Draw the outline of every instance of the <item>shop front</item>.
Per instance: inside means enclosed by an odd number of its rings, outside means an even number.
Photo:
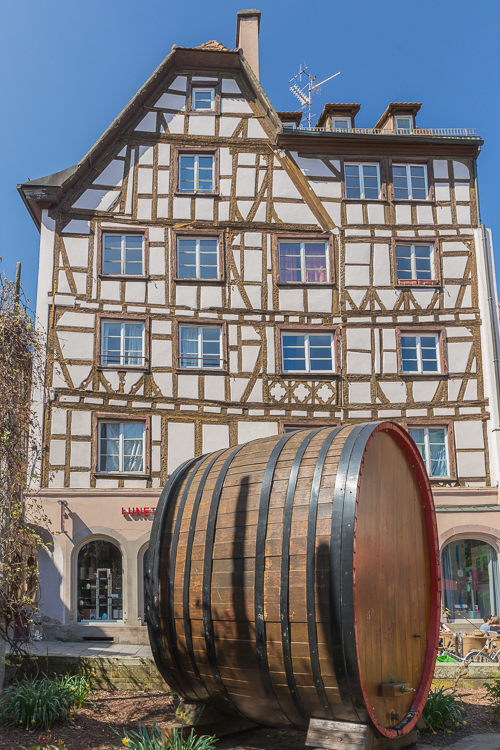
[[[499,611],[498,602],[498,554],[492,545],[480,539],[458,538],[446,544],[442,552],[442,575],[443,603],[447,611],[451,613],[450,620],[460,619],[483,620],[487,614],[495,614]]]

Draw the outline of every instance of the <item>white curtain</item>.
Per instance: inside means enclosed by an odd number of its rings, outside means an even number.
[[[180,367],[198,367],[198,329],[185,326],[180,326]]]
[[[124,445],[123,472],[144,472],[144,466],[143,461],[144,427],[143,423],[125,423],[123,426],[123,441]]]

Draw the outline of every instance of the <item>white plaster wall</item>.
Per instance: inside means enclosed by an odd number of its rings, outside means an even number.
[[[119,281],[101,280],[101,297],[103,300],[120,301],[120,296],[121,284]]]
[[[384,244],[375,244],[373,249],[374,269],[374,275],[373,282],[374,286],[391,286],[391,275],[390,252],[389,246]]]
[[[256,281],[260,282],[262,279],[262,250],[245,250],[244,277],[245,281]]]
[[[147,132],[156,132],[156,112],[148,112],[140,121],[136,127],[134,131]]]
[[[95,184],[104,185],[110,187],[117,187],[122,185],[124,168],[124,162],[120,160],[113,160],[96,178],[93,182]]]
[[[453,168],[455,179],[459,180],[464,179],[469,180],[470,178],[469,168],[466,164],[457,161],[453,161]]]
[[[65,460],[66,440],[51,440],[50,445],[49,458],[50,464],[55,465],[65,465]]]
[[[160,390],[163,396],[167,398],[171,398],[173,393],[172,378],[172,373],[155,372],[153,377],[156,384]]]
[[[311,180],[309,184],[312,188],[317,196],[323,198],[341,199],[341,183],[332,181],[333,182],[327,181]]]
[[[363,224],[363,210],[361,204],[347,204],[346,210],[347,214],[347,223],[352,224]]]
[[[413,383],[413,394],[415,402],[430,402],[434,396],[436,392],[438,386],[438,382],[434,381],[416,381],[416,379]]]
[[[242,372],[251,372],[253,371],[259,355],[260,353],[260,346],[242,346]]]
[[[70,266],[75,267],[87,267],[88,263],[89,242],[89,238],[69,237],[64,237],[63,240],[66,250]]]
[[[279,198],[288,198],[299,199],[302,197],[285,170],[273,172],[273,196]]]
[[[92,413],[89,411],[72,410],[71,427],[71,436],[91,436],[92,432]]]
[[[370,383],[349,383],[349,399],[350,403],[371,403],[371,388]]]
[[[161,166],[170,166],[170,144],[159,143],[157,147],[158,151],[158,164],[161,168]]]
[[[347,349],[355,349],[371,351],[371,329],[357,328],[355,329],[347,329]]]
[[[259,121],[253,118],[248,121],[248,138],[263,139],[267,138],[267,136]]]
[[[191,198],[185,197],[175,197],[173,200],[173,215],[175,219],[191,219]]]
[[[195,216],[197,220],[204,220],[209,221],[213,220],[214,216],[214,197],[205,196],[203,197],[197,197],[195,200]]]
[[[109,210],[120,194],[118,191],[109,191],[98,189],[94,189],[88,188],[82,195],[73,205],[74,208],[79,208],[105,212]]]
[[[350,374],[371,374],[372,362],[371,353],[347,352],[347,372]]]
[[[449,175],[448,172],[448,164],[447,160],[434,160],[433,163],[434,178],[439,179],[443,178],[447,179]]]
[[[79,467],[90,468],[91,464],[91,442],[77,442],[71,441],[70,458],[70,467]]]
[[[95,315],[91,314],[65,311],[59,320],[58,327],[75,327],[94,328]]]
[[[300,224],[300,223],[318,225],[318,223],[310,209],[306,205],[279,203],[275,202],[274,207],[279,219],[285,223]]]
[[[396,204],[396,223],[406,225],[412,223],[411,218],[411,206],[404,204]]]
[[[472,452],[457,452],[457,471],[459,477],[484,477],[486,473],[484,453]]]
[[[168,448],[167,471],[170,474],[182,463],[195,455],[195,425],[191,423],[170,422],[168,425]]]
[[[172,343],[170,340],[158,339],[153,339],[151,342],[151,365],[155,368],[157,367],[164,368],[172,366]]]
[[[214,136],[215,134],[215,117],[207,115],[189,116],[188,131],[189,135]]]
[[[457,449],[479,449],[484,447],[483,426],[481,421],[466,421],[454,421],[455,445]]]
[[[332,289],[327,289],[316,288],[307,290],[308,304],[308,308],[309,312],[318,312],[331,313],[333,301],[333,293]]]
[[[463,277],[468,258],[465,256],[443,256],[443,274],[445,278],[453,278],[455,279]]]
[[[368,218],[368,222],[371,224],[385,224],[385,210],[383,205],[375,204],[367,204]]]
[[[269,422],[259,421],[246,421],[238,423],[238,442],[239,444],[248,442],[260,438],[276,435],[278,434],[278,424]]]
[[[450,206],[437,206],[436,210],[437,214],[437,218],[438,224],[452,224],[452,214]]]
[[[229,447],[229,425],[213,424],[202,424],[202,449],[203,453],[211,452]]]
[[[200,303],[201,309],[208,309],[214,307],[222,307],[222,288],[202,285],[201,288],[201,298]]]
[[[236,129],[236,128],[241,121],[241,118],[237,117],[231,117],[227,116],[220,119],[219,130],[219,137],[231,137]]]
[[[448,362],[448,366],[449,372],[455,373],[460,372],[465,372],[468,359],[472,344],[467,342],[453,343],[455,342],[448,342],[447,346]]]
[[[436,200],[438,201],[449,202],[451,198],[449,183],[436,183],[435,188]]]
[[[93,358],[94,337],[93,333],[81,332],[77,332],[67,333],[59,332],[57,333],[63,356],[66,359],[88,360]]]
[[[299,288],[293,289],[286,289],[280,288],[279,293],[279,302],[280,310],[285,311],[303,311],[304,307],[303,302],[303,290]]]
[[[67,410],[54,407],[51,411],[51,434],[66,434],[67,418]]]
[[[231,113],[248,114],[252,114],[252,110],[246,99],[238,97],[230,98],[221,98],[221,114]]]
[[[380,382],[379,384],[382,391],[391,403],[400,403],[406,401],[406,388],[405,383],[401,382]]]
[[[236,185],[236,194],[240,197],[254,196],[255,192],[255,168],[240,168],[237,170]]]
[[[178,398],[196,399],[199,397],[198,392],[198,375],[190,374],[178,374]]]

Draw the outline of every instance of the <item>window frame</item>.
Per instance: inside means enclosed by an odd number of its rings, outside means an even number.
[[[367,203],[376,202],[385,199],[383,187],[383,172],[381,160],[377,160],[360,158],[359,160],[354,161],[344,159],[341,164],[342,172],[342,198],[348,201],[363,201]],[[346,178],[345,167],[347,166],[358,166],[358,175],[360,175],[360,191],[361,187],[362,177],[359,168],[363,166],[376,166],[377,170],[378,188],[378,198],[364,197],[364,194],[358,198],[352,198],[347,196]]]
[[[441,264],[440,259],[441,255],[440,250],[440,238],[435,237],[417,237],[413,238],[399,237],[391,237],[391,255],[393,274],[393,283],[395,287],[421,286],[428,287],[437,287],[441,286]],[[400,280],[397,275],[397,263],[396,246],[432,246],[432,256],[431,267],[434,271],[434,278],[429,280],[424,279],[420,280],[416,279]]]
[[[175,183],[174,195],[179,197],[184,196],[214,196],[219,194],[219,149],[217,148],[193,145],[193,146],[175,147],[174,176]],[[199,156],[210,155],[214,156],[213,167],[213,187],[212,191],[182,191],[179,189],[180,169],[180,158],[183,156]]]
[[[101,279],[117,279],[130,281],[137,280],[143,281],[149,279],[149,256],[150,252],[149,241],[149,231],[147,227],[143,228],[131,227],[104,228],[99,224],[97,236],[97,256],[98,277]],[[105,274],[103,270],[104,262],[104,236],[110,234],[123,236],[130,235],[143,235],[143,275],[114,274]]]
[[[124,315],[117,313],[97,313],[97,320],[95,364],[97,370],[108,371],[133,371],[146,372],[150,370],[150,317],[146,315],[141,316],[129,315]],[[133,365],[101,365],[102,347],[103,338],[102,333],[102,323],[107,321],[125,323],[127,322],[134,323],[144,322],[143,346],[143,365],[139,366]]]
[[[412,134],[415,128],[413,115],[405,115],[399,114],[401,115],[394,115],[394,131],[399,132],[406,134]],[[410,120],[410,129],[403,128],[399,128],[398,124],[398,120]]]
[[[92,437],[92,472],[94,476],[101,478],[105,477],[118,478],[130,478],[151,479],[151,419],[150,415],[142,413],[132,414],[103,413],[97,412],[93,412]],[[100,434],[99,425],[104,422],[107,423],[113,422],[117,423],[134,422],[140,422],[144,423],[144,433],[143,437],[144,459],[143,472],[104,472],[100,470]]]
[[[306,379],[311,380],[328,379],[330,380],[340,374],[340,343],[339,326],[320,326],[322,327],[307,325],[292,325],[286,324],[276,326],[277,338],[276,336],[277,350],[277,356],[276,361],[278,365],[278,372],[280,376],[292,379]],[[285,371],[283,367],[283,336],[292,333],[317,335],[328,334],[333,336],[332,346],[333,358],[334,358],[332,371]]]
[[[229,371],[227,335],[227,321],[213,318],[180,318],[174,320],[174,334],[173,338],[174,358],[175,365],[174,369],[177,374],[192,374],[197,373],[201,375],[227,375]],[[221,368],[185,367],[180,367],[180,361],[181,357],[180,348],[180,328],[184,326],[203,328],[213,328],[217,327],[221,329],[221,335],[220,342]]]
[[[225,270],[225,247],[224,242],[225,236],[223,231],[205,230],[198,232],[191,230],[178,230],[172,229],[172,245],[175,249],[175,264],[174,279],[177,283],[200,284],[219,284],[224,283],[226,277]],[[178,274],[178,238],[189,237],[200,239],[207,238],[218,238],[218,277],[213,279],[180,278]]]
[[[398,204],[405,203],[414,203],[417,205],[427,204],[435,200],[434,177],[432,159],[416,159],[404,157],[404,159],[389,158],[390,179],[389,183],[390,187],[390,196],[392,201]],[[411,166],[424,166],[426,174],[427,198],[423,199],[419,198],[395,198],[394,183],[394,175],[393,170],[394,166],[406,166],[407,168]]]
[[[446,332],[444,327],[439,326],[428,326],[421,328],[417,327],[411,328],[406,327],[396,327],[397,353],[398,375],[407,378],[431,379],[447,377],[448,373],[446,351]],[[440,370],[437,372],[425,372],[417,371],[409,372],[403,371],[403,366],[401,337],[406,335],[411,336],[420,336],[433,335],[437,337],[438,352],[437,353],[437,360]]]
[[[429,475],[429,481],[438,483],[457,480],[457,471],[453,420],[444,420],[440,419],[436,421],[428,419],[416,419],[415,421],[411,420],[403,420],[403,427],[409,432],[410,429],[429,428],[443,428],[447,434],[445,435],[449,476],[445,477],[433,477]]]
[[[312,287],[316,288],[331,287],[335,285],[335,243],[333,234],[329,233],[328,235],[322,234],[300,235],[302,234],[277,234],[273,235],[273,250],[275,274],[276,282],[278,286],[289,287]],[[323,242],[328,245],[326,249],[327,267],[327,281],[321,282],[291,281],[293,282],[280,281],[280,261],[279,246],[281,242],[294,242],[299,243],[314,242]]]
[[[186,112],[190,115],[220,115],[221,103],[221,84],[219,80],[207,81],[197,81],[190,77],[188,81],[186,93]],[[196,88],[196,90],[205,89],[210,89],[214,91],[213,107],[211,109],[199,110],[193,109],[194,98],[193,93]]]
[[[353,128],[352,121],[352,117],[348,116],[331,116],[331,122],[332,132],[351,132]],[[336,130],[336,122],[347,122],[348,127],[346,129],[342,129]]]

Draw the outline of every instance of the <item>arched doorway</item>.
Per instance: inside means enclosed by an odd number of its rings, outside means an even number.
[[[451,620],[465,616],[468,619],[483,619],[486,614],[498,614],[499,606],[498,558],[496,550],[489,544],[481,540],[468,538],[460,538],[449,542],[442,551],[442,562],[443,604],[452,615]]]
[[[77,571],[77,618],[79,622],[101,621],[99,622],[122,621],[123,617],[123,583],[122,556],[118,547],[113,543],[103,540],[96,540],[87,543],[80,550],[78,554]]]

